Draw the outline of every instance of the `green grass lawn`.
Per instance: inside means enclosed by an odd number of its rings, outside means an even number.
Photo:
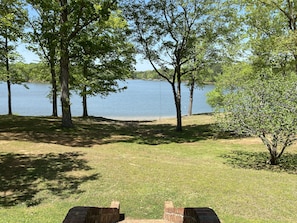
[[[60,119],[39,117],[0,116],[0,223],[62,222],[69,209],[74,206],[109,206],[113,199],[121,202],[121,211],[129,218],[162,218],[164,201],[171,200],[176,207],[212,207],[224,223],[256,223],[297,222],[297,146],[289,147],[280,166],[272,167],[266,163],[268,154],[258,138],[242,138],[222,137],[212,131],[212,116],[196,115],[183,118],[184,128],[182,133],[175,132],[175,119],[169,119],[152,122],[132,122],[116,121],[100,118],[92,118],[88,119],[74,118],[75,129],[60,129]]]

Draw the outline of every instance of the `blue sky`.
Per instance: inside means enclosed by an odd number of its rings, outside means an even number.
[[[27,49],[26,48],[24,44],[20,44],[17,48],[17,50],[19,53],[23,58],[23,62],[26,63],[35,63],[39,61],[40,61],[38,56],[34,53],[30,51]]]

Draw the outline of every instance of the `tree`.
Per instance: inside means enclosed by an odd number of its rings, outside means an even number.
[[[224,113],[218,113],[219,120],[218,124],[222,129],[234,132],[240,134],[258,136],[262,141],[270,153],[270,163],[274,165],[278,164],[281,157],[287,147],[293,144],[296,139],[297,129],[297,92],[296,94],[297,80],[293,72],[291,75],[276,75],[269,69],[264,69],[255,74],[250,74],[250,78],[246,77],[246,81],[237,84],[235,80],[243,80],[242,75],[237,79],[238,75],[234,72],[226,74],[235,76],[233,84],[230,82],[225,82],[225,90],[228,89],[221,97],[222,101],[216,104],[217,111],[224,111]],[[225,80],[229,77],[220,77]]]
[[[240,15],[240,11],[238,7],[233,5],[232,2],[226,1],[222,4],[219,4],[220,10],[212,14],[214,20],[208,20],[207,23],[205,35],[198,36],[194,47],[191,54],[196,56],[187,62],[183,69],[185,74],[183,78],[190,90],[190,97],[188,111],[188,115],[192,115],[192,107],[194,92],[195,87],[202,87],[205,83],[205,81],[214,81],[214,79],[221,71],[222,64],[229,63],[242,57],[242,52],[238,49],[243,38],[243,31],[241,27]],[[227,10],[224,10],[226,6]]]
[[[0,8],[1,6],[0,15],[0,44],[1,56],[0,60],[1,65],[5,67],[6,79],[8,94],[8,114],[12,116],[12,103],[11,88],[11,84],[19,82],[17,76],[13,77],[13,74],[10,69],[10,64],[17,59],[17,55],[15,51],[16,42],[23,36],[23,31],[25,23],[24,22],[24,17],[26,16],[26,12],[22,8],[21,1],[15,0],[5,0],[0,2]]]
[[[79,93],[83,100],[83,115],[84,117],[88,116],[87,107],[87,97],[99,94],[103,96],[106,96],[112,92],[119,92],[127,87],[119,87],[118,80],[124,80],[129,75],[132,70],[132,65],[134,61],[133,57],[134,51],[133,45],[127,41],[127,37],[130,31],[129,31],[127,23],[120,14],[120,11],[116,11],[112,13],[107,21],[103,23],[95,23],[82,31],[80,35],[73,43],[71,50],[71,64],[74,65],[76,72],[73,78],[72,83],[74,87]]]
[[[59,34],[58,26],[59,22],[59,16],[57,6],[48,1],[37,1],[27,0],[31,5],[37,15],[38,16],[31,16],[31,18],[28,18],[28,22],[32,31],[29,32],[28,40],[31,44],[30,49],[36,52],[42,59],[46,61],[50,69],[51,77],[51,82],[52,86],[51,95],[53,107],[52,108],[52,116],[58,116],[57,107],[57,90],[58,92],[56,69],[58,61],[58,39],[57,37]],[[37,44],[36,46],[33,44]]]
[[[35,0],[30,3],[35,7],[41,7],[47,4],[51,6],[41,9],[45,11],[51,7],[55,11],[55,15],[57,15],[59,22],[57,29],[57,35],[48,37],[57,39],[59,48],[60,76],[61,92],[62,114],[62,127],[73,127],[70,105],[69,80],[71,76],[69,71],[70,57],[69,47],[76,37],[80,35],[81,31],[95,22],[103,22],[108,20],[111,11],[116,9],[116,1],[112,0],[79,0],[75,1],[65,0],[50,1],[42,0]],[[49,31],[52,33],[52,31],[46,28],[45,33]]]
[[[211,33],[218,33],[223,26],[222,19],[225,15],[224,8],[224,3],[220,1],[194,0],[180,0],[176,1],[170,0],[152,0],[148,1],[143,0],[128,2],[125,8],[125,13],[134,31],[134,39],[139,48],[139,53],[143,54],[145,59],[148,59],[156,73],[167,81],[171,86],[174,98],[176,113],[177,124],[176,131],[182,131],[181,96],[181,86],[182,78],[186,73],[193,72],[199,67],[191,66],[192,70],[184,69],[189,63],[195,61],[196,54],[193,51],[198,42],[202,39],[208,38]],[[215,15],[220,10],[221,16]]]
[[[64,0],[58,0],[61,8],[60,17],[60,69],[61,91],[62,113],[62,127],[73,127],[70,107],[69,82],[70,75],[69,70],[69,47],[74,38],[78,36],[83,29],[88,27],[92,23],[100,21],[103,22],[109,19],[110,11],[115,9],[116,5],[116,1],[112,0],[105,1],[85,0],[72,1]]]

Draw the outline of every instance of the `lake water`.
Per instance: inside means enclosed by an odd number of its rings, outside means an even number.
[[[127,85],[127,90],[119,93],[114,93],[104,98],[97,96],[88,98],[88,115],[93,116],[121,119],[142,119],[146,120],[159,119],[165,117],[175,117],[176,114],[172,90],[168,82],[162,81],[132,80],[128,80],[122,85]],[[52,114],[52,104],[47,96],[50,91],[50,84],[39,84],[27,83],[28,89],[21,85],[12,85],[12,110],[13,114],[28,116],[48,116]],[[193,114],[201,113],[212,112],[212,108],[207,104],[205,94],[214,88],[212,85],[207,85],[201,89],[197,88],[195,91],[193,106]],[[82,116],[82,99],[72,91],[71,102],[71,110],[72,116]],[[8,114],[7,103],[7,90],[6,83],[2,82],[0,85],[0,114]],[[186,115],[188,111],[189,97],[189,90],[186,86],[182,85],[182,114]],[[58,111],[58,115],[61,115],[61,106],[59,103]]]

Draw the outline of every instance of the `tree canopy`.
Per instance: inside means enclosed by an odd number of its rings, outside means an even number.
[[[197,51],[195,51],[201,42],[211,42],[226,33],[232,20],[229,20],[233,10],[229,8],[225,12],[226,5],[220,1],[195,0],[179,1],[166,0],[158,1],[152,0],[148,1],[141,0],[137,1],[128,1],[125,5],[124,9],[126,17],[134,31],[134,41],[138,48],[138,52],[142,54],[151,64],[157,74],[167,81],[171,85],[175,102],[177,122],[176,131],[182,131],[181,102],[181,92],[180,88],[182,77],[197,70],[202,69],[196,64],[200,62],[197,59]],[[216,14],[220,10],[220,15]]]
[[[95,23],[82,31],[79,37],[75,40],[71,46],[71,66],[74,68],[75,72],[72,78],[72,83],[73,89],[77,90],[83,99],[83,108],[84,106],[83,116],[88,116],[87,111],[87,96],[93,96],[98,94],[102,96],[106,96],[113,92],[117,92],[123,90],[124,88],[119,87],[119,81],[123,81],[130,75],[134,61],[134,48],[132,44],[128,42],[127,37],[130,32],[127,22],[123,18],[120,11],[114,11],[110,16],[108,20],[104,23]]]
[[[57,87],[55,86],[56,80],[56,66],[59,61],[59,78],[61,89],[62,115],[62,126],[69,127],[73,126],[71,115],[70,103],[70,84],[76,84],[76,88],[80,85],[74,79],[78,80],[78,76],[71,73],[71,66],[75,64],[92,66],[93,72],[88,72],[88,69],[81,69],[82,74],[79,79],[81,83],[89,84],[88,92],[92,94],[97,92],[104,93],[100,89],[105,89],[105,94],[108,90],[107,85],[111,84],[110,80],[113,80],[112,84],[115,85],[115,79],[131,70],[133,48],[131,44],[124,43],[126,35],[118,30],[124,30],[123,26],[119,28],[119,24],[125,22],[118,14],[117,18],[110,15],[116,15],[117,5],[115,0],[105,1],[98,0],[78,1],[58,0],[60,1],[28,0],[28,4],[37,11],[37,16],[28,20],[33,31],[29,41],[38,45],[36,49],[40,54],[49,64],[52,77],[53,93],[53,101],[55,101]],[[100,79],[103,81],[95,81],[96,77],[95,73],[102,74],[103,70],[106,75]],[[72,71],[77,71],[80,69],[72,69]],[[86,95],[87,91],[85,91],[82,96]],[[77,57],[80,56],[80,64]],[[81,78],[84,74],[86,78]],[[87,82],[85,80],[93,80]]]

